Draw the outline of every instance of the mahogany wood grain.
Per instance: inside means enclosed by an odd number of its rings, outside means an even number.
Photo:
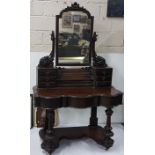
[[[112,146],[114,142],[111,138],[113,135],[111,124],[111,116],[113,112],[112,109],[115,106],[122,104],[122,92],[121,92],[113,87],[63,87],[49,88],[51,89],[45,88],[37,88],[37,86],[33,87],[34,95],[35,106],[38,107],[47,108],[45,126],[40,132],[40,135],[43,140],[42,147],[45,150],[50,154],[52,154],[57,147],[59,147],[59,142],[63,139],[75,139],[79,138],[86,137],[94,139],[97,143],[103,146],[107,149],[108,149]],[[63,107],[67,107],[82,108],[91,107],[91,113],[90,122],[89,126],[85,127],[60,128],[53,128],[54,122],[54,109],[60,108]],[[103,106],[107,107],[106,113],[107,117],[106,126],[103,128],[98,126],[97,110],[97,106]]]
[[[64,107],[68,107],[85,108],[95,106],[99,106],[112,107],[122,104],[122,93],[116,89],[112,87],[95,88],[93,87],[59,87],[51,89],[43,89],[35,87],[34,88],[34,95],[35,105],[36,107],[51,108],[55,109],[56,108]]]

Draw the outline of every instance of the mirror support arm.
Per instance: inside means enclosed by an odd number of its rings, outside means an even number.
[[[52,50],[50,54],[50,57],[54,59],[54,55],[55,47],[55,38],[54,31],[52,31],[51,36],[52,46]]]
[[[97,40],[97,36],[96,32],[93,33],[92,42],[92,49],[91,47],[92,51],[93,61],[93,65],[99,67],[107,67],[107,66],[106,62],[104,58],[100,56],[97,56],[95,49],[95,43]]]
[[[54,53],[55,48],[54,50],[55,45],[55,41],[54,32],[53,30],[51,35],[52,45],[52,50],[49,56],[45,56],[40,59],[38,67],[53,67]]]
[[[93,33],[92,42],[92,49],[91,47],[92,51],[93,60],[94,62],[97,55],[95,51],[95,43],[97,40],[97,36],[96,32]]]

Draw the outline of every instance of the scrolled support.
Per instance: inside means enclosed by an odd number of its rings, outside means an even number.
[[[96,52],[95,51],[95,43],[97,40],[97,36],[96,32],[94,32],[91,43],[91,45],[92,53],[91,51],[93,58],[93,65],[97,67],[107,67],[107,66],[106,62],[104,58],[100,56],[97,56]]]
[[[54,59],[54,55],[55,47],[55,36],[54,31],[52,31],[51,36],[52,46],[52,50],[50,54],[50,57]]]

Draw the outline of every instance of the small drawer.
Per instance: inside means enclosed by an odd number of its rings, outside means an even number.
[[[44,76],[53,75],[57,75],[57,70],[55,69],[38,69],[38,74],[39,76],[43,76],[44,74]]]
[[[51,88],[56,86],[56,82],[38,82],[38,87],[41,88]]]
[[[96,70],[96,75],[108,76],[112,74],[112,70],[108,69],[104,70],[100,69],[101,70]]]
[[[48,82],[55,81],[57,77],[55,76],[39,76],[38,79],[39,82]]]
[[[102,87],[111,86],[111,81],[96,81],[96,86],[98,87]]]
[[[98,81],[111,81],[111,75],[107,75],[109,76],[97,76],[96,79]]]

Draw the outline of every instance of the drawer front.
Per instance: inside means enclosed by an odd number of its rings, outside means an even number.
[[[95,86],[98,87],[102,87],[111,86],[112,80],[112,68],[96,68],[94,69],[95,79],[94,77],[95,82]]]
[[[48,76],[57,75],[57,70],[53,69],[38,69],[38,76]]]
[[[56,87],[56,82],[38,82],[38,88],[47,88]]]
[[[109,69],[96,69],[95,71],[97,76],[107,76],[112,75],[112,68],[107,68]]]
[[[107,87],[111,86],[111,81],[104,81],[106,82],[102,81],[96,81],[96,86],[99,87]]]
[[[38,78],[38,82],[46,82],[55,81],[57,77],[55,76],[39,76]]]
[[[96,79],[98,81],[111,81],[112,76],[110,75],[106,76],[97,76]]]
[[[56,84],[58,73],[57,69],[55,69],[49,68],[51,69],[43,68],[38,68],[38,74],[37,72],[38,76],[37,74],[38,78],[37,77],[38,81],[37,79],[38,83],[38,87],[41,88],[49,88],[56,87]]]

